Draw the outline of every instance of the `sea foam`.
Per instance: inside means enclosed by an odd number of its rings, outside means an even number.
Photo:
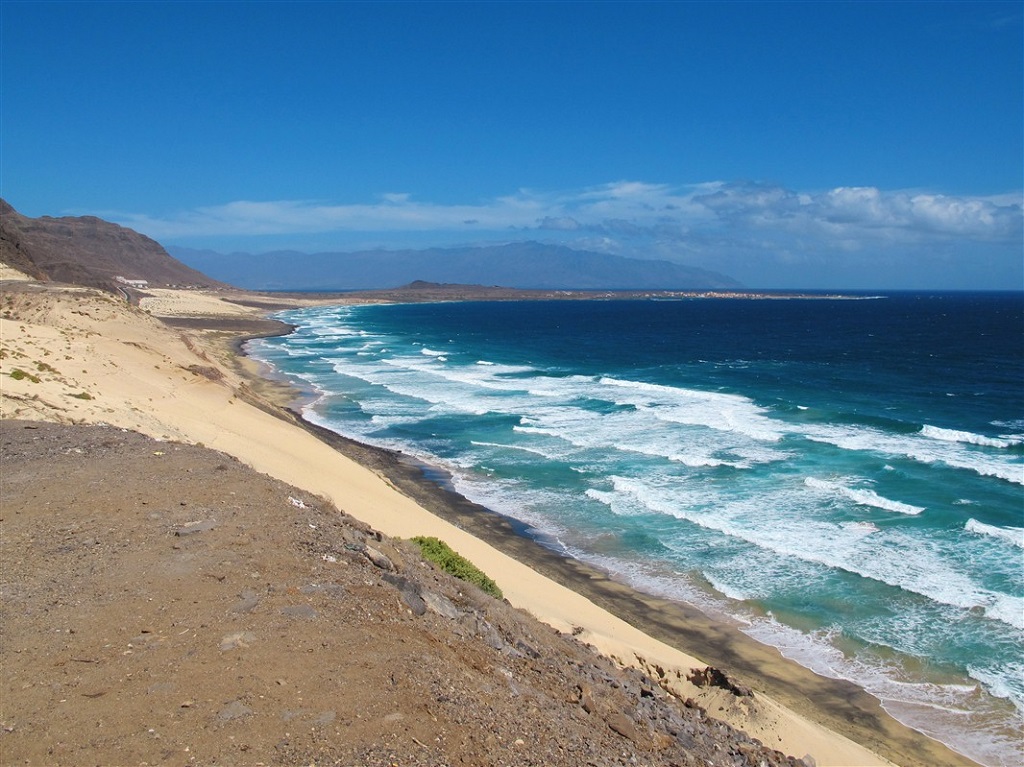
[[[1005,455],[991,455],[972,451],[960,440],[937,440],[925,437],[920,434],[894,434],[871,428],[832,424],[807,424],[802,427],[803,436],[810,440],[830,444],[845,450],[879,454],[885,456],[903,456],[924,464],[949,466],[974,472],[981,476],[990,476],[1017,484],[1024,484],[1024,465],[1016,457]]]
[[[552,325],[540,334],[513,334],[516,322],[493,323],[494,312],[517,317],[509,307],[353,307],[296,311],[283,318],[298,328],[290,338],[253,342],[256,353],[323,394],[307,408],[310,419],[359,439],[405,452],[448,469],[460,493],[528,524],[542,539],[650,590],[743,614],[743,600],[825,629],[810,634],[805,658],[868,687],[904,720],[945,737],[988,764],[1016,764],[1000,735],[977,718],[990,715],[980,686],[1015,700],[1006,647],[1020,647],[1024,588],[1019,565],[1024,528],[999,526],[1024,479],[1019,397],[1005,383],[1019,378],[1010,359],[994,358],[983,368],[941,367],[942,387],[931,386],[930,365],[938,365],[961,323],[939,327],[948,311],[910,328],[924,304],[895,298],[864,313],[851,302],[817,316],[813,303],[744,304],[659,307],[644,342],[622,333],[629,321],[599,326],[590,319],[607,315],[624,321],[644,307],[529,305],[524,316],[587,317],[586,325]],[[966,685],[919,683],[899,673],[899,658],[932,658],[951,657]],[[877,659],[828,655],[840,638],[884,649]],[[761,626],[766,642],[784,644],[790,640]],[[990,369],[983,396],[969,396]],[[841,333],[834,332],[847,313],[854,321]],[[935,346],[921,346],[922,333],[934,335]],[[865,341],[852,347],[835,339],[855,337]],[[893,308],[898,323],[879,316]],[[988,437],[978,423],[1000,429]],[[775,324],[764,334],[766,310]],[[956,658],[972,658],[969,673]],[[800,322],[785,326],[787,312]]]
[[[1024,548],[1024,528],[1010,527],[1000,527],[984,524],[972,518],[966,522],[964,529],[969,532],[994,538],[1008,542],[1019,548]]]
[[[924,507],[916,506],[885,498],[870,490],[853,488],[838,483],[821,480],[808,476],[804,481],[808,487],[834,494],[848,499],[858,504],[877,508],[887,511],[910,515],[917,515],[924,511]]]
[[[996,448],[1006,448],[1023,443],[1024,439],[995,438],[958,430],[942,428],[929,425],[923,425],[920,431],[922,435],[936,440],[961,443]]]

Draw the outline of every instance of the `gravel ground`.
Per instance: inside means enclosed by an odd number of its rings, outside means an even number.
[[[621,670],[592,649],[424,563],[411,543],[389,540],[316,498],[251,470],[230,457],[204,448],[154,440],[108,426],[75,426],[0,420],[0,598],[3,606],[0,681],[0,760],[3,764],[402,765],[800,765],[812,763],[787,757],[710,718],[691,701],[679,701],[637,670]]]

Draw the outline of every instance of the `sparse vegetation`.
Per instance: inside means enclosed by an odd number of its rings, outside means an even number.
[[[193,364],[187,368],[189,371],[196,375],[204,377],[212,381],[220,381],[224,378],[222,371],[215,367],[211,366],[203,366]]]
[[[503,595],[501,590],[494,581],[468,560],[457,553],[447,544],[434,536],[417,536],[410,539],[419,546],[425,558],[439,566],[444,571],[462,580],[472,583],[496,598],[501,599]]]
[[[26,379],[34,383],[40,383],[40,378],[19,368],[16,368],[10,372],[10,377],[16,380],[24,380]]]
[[[77,394],[71,395],[72,397],[83,400],[91,400],[94,398],[87,392],[84,391]]]

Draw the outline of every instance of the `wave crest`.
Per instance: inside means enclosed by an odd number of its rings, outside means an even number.
[[[932,426],[927,424],[922,426],[920,433],[924,436],[934,439],[947,442],[955,442],[1003,449],[1024,443],[1024,438],[995,438],[969,432]]]
[[[1020,548],[1024,548],[1024,528],[1008,527],[1000,527],[984,524],[971,517],[966,523],[964,529],[968,532],[1000,539],[1008,542]]]
[[[913,516],[925,511],[924,507],[915,506],[886,498],[870,490],[864,489],[851,488],[841,484],[817,479],[812,477],[807,477],[804,481],[807,486],[811,488],[828,492],[844,497],[860,505],[870,506],[884,510]]]

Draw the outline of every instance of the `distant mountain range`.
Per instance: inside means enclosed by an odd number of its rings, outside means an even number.
[[[237,253],[228,254],[171,246],[165,250],[159,243],[133,230],[93,217],[26,217],[0,199],[0,260],[38,279],[89,285],[114,290],[122,280],[144,280],[151,286],[239,287],[256,290],[387,290],[417,282],[544,290],[697,290],[742,288],[740,283],[724,275],[667,261],[634,259],[534,242],[472,247],[316,253],[282,251],[259,254]]]
[[[183,262],[220,281],[255,290],[369,290],[393,288],[416,281],[529,289],[644,289],[737,289],[743,285],[724,275],[667,261],[633,259],[535,242],[518,242],[509,244],[473,247],[310,253],[281,251],[259,254],[218,252],[169,246],[168,251]]]
[[[217,287],[221,284],[175,259],[157,242],[133,230],[93,217],[48,217],[31,218],[22,215],[6,202],[0,199],[0,260],[38,280],[71,283],[114,290],[118,284],[118,277],[128,280],[144,280],[154,287],[181,286]]]

